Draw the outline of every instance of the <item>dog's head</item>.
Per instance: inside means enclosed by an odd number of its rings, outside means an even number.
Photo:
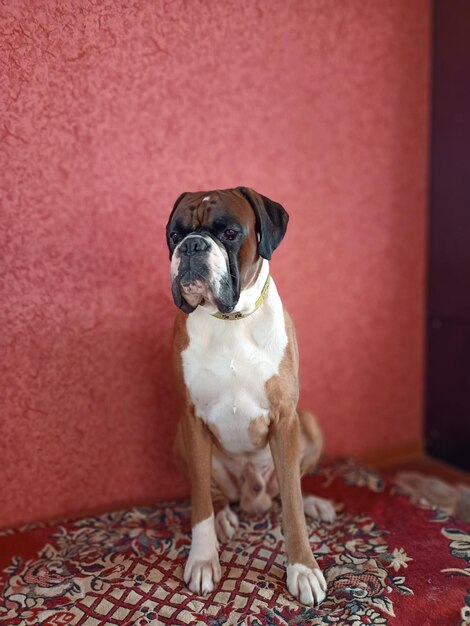
[[[234,189],[184,193],[176,200],[166,228],[167,241],[170,253],[172,292],[175,304],[185,312],[190,313],[200,304],[209,303],[225,314],[232,312],[236,306],[241,292],[253,282],[257,275],[262,258],[270,260],[272,254],[283,238],[287,228],[288,214],[281,205],[246,187],[238,187]]]

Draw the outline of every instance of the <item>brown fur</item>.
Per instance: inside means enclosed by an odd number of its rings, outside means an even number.
[[[241,288],[244,289],[255,281],[261,266],[261,260],[257,252],[256,221],[253,211],[239,191],[233,190],[216,190],[218,191],[192,193],[182,198],[175,209],[180,217],[182,225],[188,229],[194,229],[212,222],[229,209],[233,216],[248,229],[248,234],[243,243],[238,255],[240,274]],[[202,201],[208,194],[212,198],[208,201]]]
[[[301,473],[301,455],[307,458],[314,457],[308,450],[313,447],[318,448],[317,442],[311,440],[311,436],[315,434],[315,428],[311,426],[316,420],[309,414],[302,411],[302,420],[297,410],[297,403],[299,394],[298,379],[298,349],[294,327],[288,312],[284,310],[285,327],[288,338],[288,344],[277,375],[273,376],[265,385],[272,409],[270,414],[271,422],[269,441],[278,480],[283,512],[283,525],[288,563],[300,563],[308,567],[317,567],[308,540],[300,483]],[[301,449],[301,436],[303,440],[303,450]]]
[[[175,320],[173,348],[173,362],[176,386],[180,400],[183,405],[183,417],[179,422],[174,445],[175,456],[181,468],[183,475],[190,479],[192,510],[192,526],[209,517],[213,512],[211,493],[211,474],[212,440],[210,432],[195,413],[194,407],[189,398],[184,381],[181,357],[181,353],[188,345],[189,339],[186,327],[187,314],[179,312]]]
[[[249,426],[248,431],[249,438],[255,448],[262,448],[266,445],[268,437],[269,427],[269,419],[263,416],[260,416],[252,421]]]

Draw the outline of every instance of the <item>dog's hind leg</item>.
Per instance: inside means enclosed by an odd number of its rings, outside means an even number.
[[[298,412],[301,434],[301,444],[300,463],[301,475],[307,474],[313,470],[317,464],[320,457],[323,445],[323,437],[321,431],[315,418],[312,414],[306,411],[300,410]],[[336,512],[332,502],[319,496],[309,495],[304,495],[303,500],[304,512],[308,517],[328,522],[333,522],[336,517]]]
[[[231,539],[235,534],[238,528],[239,524],[238,516],[236,514],[230,507],[228,501],[216,500],[218,501],[214,501],[215,519],[215,528],[218,540],[222,543],[225,543]]]
[[[221,459],[220,460],[214,452],[212,459],[212,475],[211,492],[215,516],[215,527],[218,540],[222,543],[225,543],[231,539],[237,531],[239,524],[238,516],[230,507],[230,503],[239,500],[239,490],[235,478],[228,472]]]
[[[323,446],[323,437],[316,419],[312,414],[304,410],[298,410],[298,416],[300,427],[300,467],[301,475],[305,475],[313,470],[317,464],[321,454]]]
[[[336,517],[336,512],[333,503],[329,500],[313,495],[303,495],[303,504],[305,515],[311,518],[333,523]]]

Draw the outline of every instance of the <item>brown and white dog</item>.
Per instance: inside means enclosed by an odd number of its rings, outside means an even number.
[[[246,187],[232,189],[182,194],[176,201],[167,226],[167,240],[170,251],[172,292],[175,303],[181,310],[176,318],[174,340],[174,363],[180,396],[184,404],[184,415],[179,423],[175,446],[177,456],[191,485],[192,511],[192,542],[184,573],[185,582],[194,593],[209,594],[220,580],[221,572],[218,555],[218,542],[230,539],[238,528],[238,518],[228,503],[239,502],[243,510],[259,513],[269,510],[273,497],[280,492],[283,511],[283,527],[287,557],[287,587],[292,595],[306,605],[318,604],[325,598],[326,582],[310,548],[304,513],[327,521],[333,521],[335,513],[332,503],[314,496],[302,497],[300,477],[317,463],[322,444],[321,434],[313,415],[297,409],[298,393],[298,352],[294,328],[269,274],[269,260],[286,233],[288,215],[281,205]]]

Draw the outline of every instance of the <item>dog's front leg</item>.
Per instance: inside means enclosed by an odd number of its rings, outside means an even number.
[[[287,586],[290,593],[304,604],[312,606],[319,603],[324,599],[326,590],[326,581],[312,553],[309,543],[302,498],[300,479],[300,430],[295,407],[288,405],[282,407],[270,429],[270,445],[279,485],[283,514],[283,528],[287,557]]]
[[[210,433],[200,418],[195,415],[194,408],[190,407],[181,424],[181,433],[187,454],[187,469],[191,487],[192,521],[192,539],[190,551],[184,572],[184,579],[191,591],[197,594],[206,594],[212,592],[215,585],[220,581],[221,573],[218,554],[218,545],[215,528],[214,517],[211,495],[211,461],[212,447]]]

